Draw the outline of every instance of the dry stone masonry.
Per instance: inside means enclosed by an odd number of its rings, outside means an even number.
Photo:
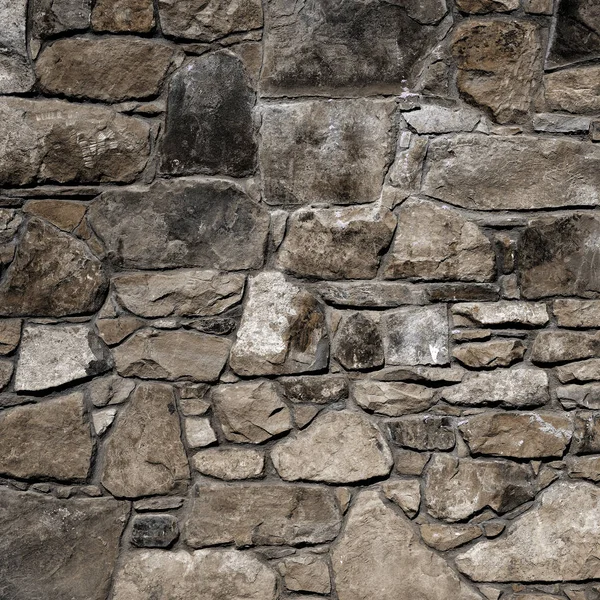
[[[0,600],[600,600],[600,4],[599,0],[0,0]]]

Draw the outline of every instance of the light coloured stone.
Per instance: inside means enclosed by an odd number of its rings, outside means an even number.
[[[409,518],[413,518],[418,513],[421,500],[420,483],[418,479],[404,479],[402,480],[389,480],[382,484],[382,490],[387,499],[393,502],[399,506]]]
[[[423,383],[444,383],[451,384],[461,382],[467,372],[461,366],[453,365],[449,367],[402,366],[386,368],[373,374],[372,378],[379,381],[409,381]]]
[[[423,105],[418,110],[403,113],[403,116],[407,123],[419,134],[435,134],[464,131],[472,131],[478,123],[481,117],[480,113],[474,109],[465,107],[449,108],[443,106],[429,105]]]
[[[507,339],[498,339],[490,341],[477,343],[462,344],[453,350],[453,355],[456,359],[467,367],[475,368],[506,367],[522,359],[526,351],[526,347],[521,340]]]
[[[539,332],[534,341],[531,352],[531,361],[544,363],[563,362],[577,360],[600,356],[600,332],[593,333],[564,330],[554,330]]]
[[[600,359],[593,358],[590,359],[559,366],[555,368],[555,372],[558,378],[561,383],[568,383],[573,381],[577,382],[600,381]]]
[[[593,328],[600,328],[600,301],[593,300],[558,299],[553,302],[553,312],[560,327]]]
[[[94,429],[97,435],[102,436],[108,429],[112,424],[116,416],[117,412],[117,408],[106,408],[99,410],[92,412],[92,421]]]
[[[600,108],[600,67],[596,65],[590,65],[562,70],[545,74],[544,79],[545,98],[550,110],[560,110],[575,113],[596,113]]]
[[[566,457],[565,462],[569,476],[572,478],[585,479],[595,482],[600,481],[600,456],[569,456]]]
[[[210,419],[202,417],[187,417],[184,421],[184,431],[189,448],[196,448],[208,446],[216,442],[217,440],[216,434],[211,425]]]
[[[519,301],[511,301],[504,300],[492,303],[476,302],[455,304],[451,310],[452,314],[465,317],[476,324],[486,326],[508,325],[543,326],[548,322],[549,316],[545,303],[534,303]]]
[[[420,526],[421,537],[426,544],[440,551],[447,551],[467,543],[482,536],[483,533],[480,527],[476,525],[450,525],[435,523],[425,523]]]
[[[576,384],[560,386],[556,387],[556,394],[559,401],[565,409],[570,410],[577,407],[591,409],[600,409],[600,384],[596,383],[582,385]]]
[[[0,35],[0,45],[3,49],[0,59],[0,94],[25,93],[31,90],[35,82],[35,76],[28,56],[26,35],[27,27],[27,0],[1,0],[0,5],[0,21],[3,25]]]
[[[591,124],[591,118],[581,116],[559,115],[551,113],[535,114],[533,120],[533,126],[535,131],[550,133],[561,133],[588,132]]]
[[[191,462],[194,469],[205,475],[225,480],[232,480],[253,479],[261,476],[264,469],[264,453],[259,450],[233,447],[229,448],[212,448],[200,451],[193,456]]]
[[[301,553],[282,560],[278,567],[280,573],[284,578],[286,588],[291,591],[310,592],[320,594],[328,594],[331,590],[329,567],[327,561],[322,557],[318,555],[309,553]]]
[[[394,417],[426,410],[434,403],[435,392],[430,388],[417,384],[398,382],[383,382],[367,380],[359,380],[354,383],[353,389],[354,397],[358,405],[368,411]]]

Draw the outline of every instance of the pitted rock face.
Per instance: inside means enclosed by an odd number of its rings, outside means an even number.
[[[0,60],[0,70],[3,74],[0,78],[0,93],[5,94],[29,92],[34,85],[35,79],[31,65],[28,57],[26,32],[27,28],[27,0],[3,0],[0,4],[0,21],[4,24],[0,36],[0,45],[4,48]]]

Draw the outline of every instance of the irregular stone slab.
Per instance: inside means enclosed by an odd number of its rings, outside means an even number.
[[[350,510],[345,530],[333,549],[332,562],[336,590],[340,600],[367,600],[375,597],[381,600],[406,600],[425,597],[429,600],[443,600],[449,598],[460,600],[475,600],[480,598],[479,594],[462,581],[443,558],[434,553],[421,542],[408,519],[383,502],[376,491],[366,490],[359,493]]]
[[[393,367],[381,370],[373,374],[371,378],[381,381],[412,381],[421,383],[425,382],[453,384],[462,381],[466,373],[465,369],[456,365],[449,367],[427,367],[417,366]]]
[[[433,24],[438,22],[447,14],[448,10],[446,0],[426,0],[416,3],[409,0],[395,0],[394,4],[401,6],[406,10],[408,15],[413,19],[422,24]]]
[[[418,110],[403,113],[403,117],[410,126],[420,134],[433,134],[463,131],[472,131],[481,119],[481,114],[476,110],[469,108],[449,108],[441,106],[431,105],[423,105]]]
[[[260,268],[263,263],[269,220],[267,211],[254,201],[236,184],[222,180],[178,180],[156,182],[145,190],[113,191],[105,193],[89,207],[88,218],[91,226],[106,246],[109,258],[115,263],[126,268],[158,269],[163,268],[194,267],[236,270]],[[129,226],[133,219],[137,224],[135,231]]]
[[[408,283],[371,281],[359,282],[325,282],[319,283],[314,286],[315,291],[322,297],[324,301],[335,306],[350,307],[379,308],[391,308],[407,304],[414,304],[419,305],[427,303],[427,296],[425,291],[419,287]]]
[[[183,504],[185,498],[170,496],[160,497],[138,500],[133,503],[134,509],[138,512],[142,512],[170,510],[180,508]]]
[[[562,299],[554,300],[553,307],[553,312],[560,327],[582,327],[586,328],[591,327],[595,328],[600,327],[600,301],[588,300]]]
[[[137,317],[123,316],[118,318],[97,319],[95,324],[101,339],[109,346],[113,346],[118,344],[131,334],[144,326],[145,322]]]
[[[405,449],[399,449],[394,452],[395,465],[393,470],[400,475],[420,476],[430,458],[431,454],[429,453],[423,453]]]
[[[93,334],[87,325],[28,325],[24,327],[15,379],[15,391],[38,391],[48,389],[85,378],[97,375],[109,369],[112,365],[109,350],[98,337]]]
[[[457,6],[460,11],[472,14],[479,14],[493,12],[510,12],[519,9],[519,0],[457,0]]]
[[[175,399],[172,387],[156,383],[140,383],[113,427],[112,433],[105,444],[105,453],[101,476],[102,485],[114,496],[132,498],[148,495],[166,494],[186,484],[190,475],[186,454],[182,443],[179,419],[175,407]]]
[[[113,596],[114,600],[146,600],[168,594],[169,600],[185,600],[189,598],[200,600],[274,600],[276,596],[276,577],[273,571],[262,563],[253,554],[234,550],[199,550],[192,553],[182,550],[167,553],[159,550],[146,550],[128,553],[116,576]]]
[[[528,21],[509,21],[469,19],[458,25],[454,34],[452,52],[458,64],[457,85],[462,96],[479,106],[490,109],[498,122],[505,123],[521,118],[528,112],[533,98],[537,72],[540,67],[541,43],[538,25]]]
[[[264,469],[264,453],[258,450],[233,447],[229,448],[212,448],[200,451],[192,457],[192,465],[194,469],[205,475],[225,480],[232,480],[253,479],[261,476]]]
[[[441,551],[446,551],[465,544],[482,536],[483,533],[480,527],[476,525],[449,525],[434,523],[425,523],[420,526],[420,531],[423,541],[429,546]]]
[[[407,148],[399,148],[403,144],[398,144],[399,147],[394,161],[389,171],[389,183],[394,187],[392,204],[394,205],[409,197],[410,195],[418,193],[421,185],[424,160],[427,153],[429,139],[424,136],[415,136],[411,135],[411,139]],[[385,187],[382,196],[388,191]]]
[[[262,545],[300,545],[325,543],[335,538],[340,530],[341,516],[332,491],[326,488],[279,484],[254,485],[250,484],[229,484],[201,485],[197,484],[194,489],[193,501],[185,532],[185,541],[193,548],[234,542],[235,546]]]
[[[198,448],[208,446],[216,442],[217,438],[216,434],[210,423],[210,419],[205,417],[189,417],[184,420],[184,425],[185,437],[189,448]]]
[[[59,40],[45,47],[40,54],[36,62],[36,72],[41,88],[48,94],[57,94],[77,99],[86,98],[110,102],[116,102],[134,99],[143,99],[156,95],[171,63],[174,53],[173,47],[150,39],[125,37],[83,38],[75,37]]]
[[[134,273],[116,276],[112,282],[118,299],[124,307],[135,314],[149,318],[173,316],[207,316],[218,315],[241,301],[245,280],[245,275],[221,273],[211,270],[206,271],[193,269],[150,273]]]
[[[0,355],[7,355],[13,352],[17,347],[20,341],[22,321],[21,319],[0,319]]]
[[[187,323],[187,326],[200,332],[215,335],[227,335],[233,332],[237,327],[238,323],[236,319],[227,317],[222,318],[206,318],[196,319],[193,321]]]
[[[455,302],[478,301],[494,301],[500,299],[500,292],[498,284],[466,283],[431,283],[424,285],[430,302]]]
[[[453,350],[453,357],[466,366],[474,368],[506,367],[523,358],[526,348],[521,340],[496,339],[489,342],[462,344]]]
[[[263,20],[262,5],[260,0],[199,0],[159,0],[159,9],[163,33],[168,36],[210,42],[230,34],[255,29],[262,27]]]
[[[563,115],[559,115],[552,113],[535,114],[532,121],[535,132],[536,131],[551,133],[572,133],[579,132],[586,133],[590,130],[591,122],[591,117]]]
[[[565,462],[569,476],[572,478],[585,479],[595,482],[600,481],[600,456],[569,456],[566,457]]]
[[[416,415],[389,422],[388,426],[392,442],[398,445],[418,450],[451,450],[455,444],[455,434],[452,420],[448,417],[432,415]]]
[[[429,408],[434,402],[435,390],[421,385],[406,383],[391,383],[366,380],[360,380],[355,382],[353,387],[354,397],[358,405],[368,411],[389,416],[399,416],[407,414],[420,412]]]
[[[109,375],[105,377],[94,379],[88,386],[88,393],[91,401],[94,407],[103,407],[109,405],[116,405],[124,403],[129,397],[135,386],[135,381],[122,378],[117,375]]]
[[[95,31],[107,31],[115,33],[146,33],[152,30],[155,24],[154,13],[154,6],[152,0],[96,0],[92,14],[92,26]]]
[[[486,454],[505,457],[530,458],[561,457],[569,443],[573,432],[573,424],[570,416],[558,413],[498,413],[487,413],[466,417],[459,422],[459,428],[472,453],[477,454]]]
[[[286,377],[277,381],[282,385],[286,398],[293,403],[301,403],[308,402],[318,404],[325,404],[338,402],[346,400],[349,394],[349,389],[347,380],[343,376],[329,375],[323,376]]]
[[[6,271],[0,283],[0,316],[41,316],[56,317],[96,312],[102,304],[108,285],[108,279],[102,264],[91,252],[85,243],[74,237],[57,229],[41,219],[31,217],[26,225],[16,251],[14,260]]]
[[[87,207],[85,204],[67,200],[44,200],[32,200],[27,202],[23,209],[23,212],[30,215],[40,217],[64,231],[73,232],[81,222],[85,214]]]
[[[259,444],[292,428],[291,415],[289,410],[282,400],[278,389],[272,381],[260,381],[258,382],[248,382],[219,386],[213,389],[212,396],[216,416],[219,420],[226,439],[234,442]]]
[[[409,518],[413,518],[418,513],[421,500],[420,483],[418,479],[412,479],[408,480],[389,480],[382,484],[382,490],[387,499],[398,505]]]
[[[488,506],[498,513],[505,513],[534,498],[539,488],[531,466],[499,459],[475,460],[468,458],[459,458],[446,454],[434,454],[427,466],[424,492],[428,513],[435,518],[450,521],[457,521],[465,519]]]
[[[261,80],[263,94],[290,97],[308,95],[343,96],[365,94],[398,94],[411,87],[420,63],[428,56],[439,38],[446,30],[443,25],[436,27],[422,26],[397,2],[391,4],[374,1],[363,2],[357,0],[336,4],[321,0],[295,11],[283,0],[273,0],[265,5],[265,59]],[[433,2],[421,3],[416,7],[414,2],[402,2],[414,14],[427,11]]]
[[[598,547],[600,543],[600,524],[592,517],[600,508],[600,492],[597,487],[587,483],[573,483],[564,481],[556,483],[540,495],[540,503],[524,514],[516,518],[508,528],[506,535],[497,540],[480,542],[456,558],[456,564],[460,571],[476,581],[502,582],[515,581],[556,582],[594,579],[600,576],[600,564],[596,557]]]
[[[301,480],[310,481],[322,481],[330,483],[353,483],[387,475],[391,470],[393,459],[384,437],[378,428],[365,417],[349,411],[332,411],[320,415],[304,430],[276,445],[272,451],[271,458],[276,470],[284,480],[293,481]]]
[[[572,381],[583,382],[600,380],[600,359],[594,358],[574,363],[563,365],[556,367],[555,372],[558,378],[561,383],[568,383]]]
[[[541,331],[536,337],[533,344],[530,359],[535,362],[547,363],[571,361],[593,357],[600,356],[600,332],[595,333],[581,332],[565,330],[554,330],[550,331]]]
[[[362,370],[375,368],[383,366],[384,360],[383,341],[377,324],[370,318],[362,313],[353,313],[342,318],[337,330],[333,345],[333,355],[346,370]]]
[[[3,49],[0,61],[0,94],[24,93],[31,90],[35,82],[35,77],[28,57],[26,33],[27,27],[27,0],[3,0],[0,4],[0,22],[4,23],[0,36],[0,45]]]
[[[572,442],[570,448],[570,452],[577,454],[591,454],[600,452],[600,414],[593,412],[578,412],[574,418],[574,429]]]
[[[588,143],[562,138],[539,138],[531,136],[504,137],[475,134],[459,134],[453,137],[442,136],[431,141],[428,153],[430,167],[424,178],[422,192],[428,195],[457,206],[478,210],[518,210],[548,208],[567,206],[597,206],[600,198],[594,187],[600,183],[600,148]],[[552,177],[530,177],[531,173],[551,173]]]
[[[441,206],[429,201],[409,198],[398,211],[398,225],[392,249],[386,260],[383,273],[385,278],[414,278],[424,280],[444,280],[489,281],[495,277],[495,254],[490,241],[476,224],[468,221],[458,212],[446,206]]]
[[[3,533],[0,543],[0,549],[4,558],[0,563],[0,577],[2,593],[12,600],[34,600],[47,597],[56,600],[105,600],[109,592],[112,572],[118,555],[120,538],[129,515],[129,504],[109,498],[72,498],[68,500],[60,500],[47,495],[20,492],[1,487],[0,492],[0,527]]]
[[[600,408],[600,384],[596,383],[581,385],[577,384],[573,385],[558,386],[556,389],[556,394],[559,401],[565,410],[571,410],[577,407],[596,410]]]
[[[490,372],[473,374],[458,384],[442,391],[442,398],[451,404],[460,404],[472,406],[497,405],[509,408],[535,406],[543,405],[549,401],[548,382],[547,374],[542,369],[530,368],[513,368],[511,369],[498,369]]]
[[[109,108],[98,105],[79,105],[57,100],[33,100],[17,98],[3,98],[0,102],[0,116],[5,126],[0,134],[0,186],[24,185],[36,182],[76,183],[131,182],[144,169],[149,153],[149,125],[140,119],[121,115]]]
[[[443,365],[449,363],[448,332],[448,319],[446,305],[427,307],[406,307],[386,312],[382,319],[386,333],[384,338],[386,365]]]
[[[498,302],[488,303],[479,302],[455,304],[451,309],[452,315],[459,315],[467,318],[475,324],[486,326],[508,325],[543,326],[548,322],[549,317],[546,305],[542,303],[535,303],[503,300]]]
[[[321,279],[367,279],[375,277],[383,253],[387,250],[396,226],[396,217],[388,210],[373,206],[335,209],[301,209],[293,213],[289,221],[287,234],[276,256],[276,266],[299,277],[315,277]]]
[[[5,475],[25,479],[35,478],[84,481],[88,475],[93,448],[90,427],[86,419],[82,393],[75,393],[63,397],[50,399],[44,402],[7,409],[0,413],[0,472]]]
[[[549,109],[577,113],[596,113],[600,108],[600,100],[598,95],[600,90],[600,66],[591,66],[568,69],[546,74],[544,80],[545,98]],[[600,54],[600,43],[598,49]]]
[[[94,430],[98,436],[102,436],[110,427],[114,421],[117,413],[117,408],[106,408],[92,412],[92,422]]]
[[[175,74],[170,83],[165,134],[162,140],[160,170],[164,173],[176,175],[201,173],[228,175],[238,177],[249,175],[254,171],[256,147],[253,128],[252,111],[255,101],[255,93],[250,86],[250,81],[241,60],[226,50],[196,58]]]
[[[327,562],[324,558],[314,554],[308,553],[302,553],[285,559],[277,566],[280,573],[284,578],[286,588],[291,591],[301,591],[322,594],[329,594],[331,590],[329,567]]]
[[[265,202],[274,205],[297,205],[321,202],[339,204],[354,204],[372,202],[379,199],[385,172],[394,152],[393,117],[396,103],[388,101],[358,99],[333,101],[323,100],[267,105],[262,108],[260,160]]]
[[[137,332],[113,350],[117,370],[123,377],[139,377],[145,379],[162,379],[173,380],[185,378],[195,381],[216,381],[224,368],[231,346],[231,340],[189,331],[164,331],[147,328]]]
[[[248,288],[248,296],[237,337],[231,352],[230,365],[235,372],[241,375],[264,375],[308,372],[323,369],[327,364],[329,347],[324,311],[313,295],[293,284],[287,282],[281,273],[270,270],[249,278]]]
[[[178,524],[176,517],[168,514],[162,515],[157,514],[153,515],[143,515],[134,517],[132,525],[131,542],[134,546],[142,548],[167,548],[172,545],[179,535]]]

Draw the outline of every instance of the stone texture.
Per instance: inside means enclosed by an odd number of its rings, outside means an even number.
[[[420,526],[420,532],[424,542],[429,546],[441,551],[446,551],[458,547],[482,536],[482,531],[480,527],[476,525],[450,525],[434,523],[425,523]]]
[[[114,33],[146,33],[152,30],[155,24],[154,13],[154,6],[152,0],[96,0],[92,14],[92,26],[95,31],[108,31]]]
[[[55,600],[105,600],[109,591],[112,572],[118,554],[120,538],[126,523],[129,511],[128,504],[107,498],[76,498],[61,500],[40,494],[15,491],[2,486],[0,490],[0,527],[3,533],[0,543],[3,559],[0,563],[0,594],[12,600],[35,600],[39,598],[51,598]]]
[[[416,285],[400,282],[364,281],[365,282],[355,281],[351,282],[325,282],[319,283],[314,286],[315,291],[322,297],[324,301],[335,306],[371,308],[391,308],[407,304],[414,304],[418,305],[427,303],[427,296],[424,290]]]
[[[389,480],[382,484],[382,490],[387,499],[398,505],[409,518],[413,518],[418,513],[421,499],[420,483],[418,479],[405,479],[401,480]]]
[[[153,383],[140,383],[136,389],[131,399],[115,423],[110,437],[105,444],[105,452],[101,476],[102,485],[114,495],[118,497],[133,498],[148,495],[167,494],[189,480],[189,468],[185,452],[182,444],[179,420],[175,407],[175,398],[171,387],[163,384]]]
[[[27,27],[27,0],[3,0],[0,4],[0,20],[4,25],[0,37],[0,45],[3,49],[2,56],[0,60],[0,94],[30,92],[35,82],[35,77],[28,57],[26,33]]]
[[[457,6],[460,11],[472,14],[478,14],[494,12],[510,12],[519,9],[519,0],[457,0]]]
[[[219,386],[213,389],[212,394],[214,409],[226,439],[233,442],[258,444],[282,433],[289,431],[292,427],[290,411],[283,402],[278,388],[271,381],[258,381]]]
[[[297,373],[320,370],[327,365],[329,345],[324,313],[323,309],[312,294],[294,284],[287,282],[281,273],[270,270],[249,278],[248,289],[248,296],[237,337],[232,349],[230,363],[233,370],[240,375],[263,375]]]
[[[256,147],[253,128],[252,111],[255,101],[255,95],[241,60],[226,50],[193,59],[175,74],[170,83],[165,133],[162,141],[160,170],[164,173],[176,175],[201,173],[206,174],[220,174],[240,177],[251,174],[254,170]]]
[[[178,524],[176,517],[168,514],[155,514],[153,515],[143,515],[134,517],[132,522],[131,541],[134,546],[142,548],[167,548],[172,545],[179,535]]]
[[[570,448],[570,452],[577,454],[591,454],[600,452],[600,414],[593,412],[580,412],[575,415],[573,437]]]
[[[7,355],[12,353],[17,347],[20,341],[22,323],[21,319],[0,319],[0,355]]]
[[[596,66],[588,66],[559,71],[546,74],[544,80],[545,100],[551,110],[565,111],[573,113],[596,113],[600,108],[600,101],[598,97],[600,90],[600,68]],[[600,43],[598,48],[600,54]],[[600,36],[597,37],[600,42]]]
[[[268,213],[236,184],[223,180],[180,180],[160,181],[145,189],[107,192],[91,205],[88,214],[89,222],[106,247],[108,255],[112,262],[127,268],[155,269],[185,267],[233,270],[261,268],[269,223]],[[131,218],[137,223],[135,230],[129,224]]]
[[[600,301],[588,300],[558,299],[553,302],[553,312],[560,327],[572,327],[577,328],[600,327]]]
[[[339,325],[334,339],[332,352],[334,357],[346,370],[367,370],[383,366],[384,358],[383,341],[377,324],[368,316],[362,313],[352,313],[343,317]]]
[[[341,204],[353,204],[371,202],[379,198],[386,168],[391,160],[393,149],[393,116],[395,104],[391,101],[357,99],[353,100],[296,102],[265,106],[261,111],[262,118],[260,160],[265,201],[273,205],[300,205],[318,202]]]
[[[475,324],[486,326],[511,325],[521,325],[535,327],[544,325],[550,320],[545,303],[534,303],[502,300],[498,302],[490,303],[479,302],[456,304],[451,309],[452,314],[467,318]]]
[[[264,469],[264,454],[258,450],[233,447],[229,448],[213,448],[200,451],[192,457],[192,465],[194,469],[205,475],[225,480],[232,480],[253,479],[261,476]]]
[[[64,231],[73,232],[81,222],[86,212],[86,205],[77,202],[65,200],[32,200],[27,202],[23,209],[23,212],[30,215],[40,217]]]
[[[412,194],[418,193],[421,185],[424,160],[427,153],[429,140],[424,136],[411,136],[408,148],[401,148],[402,144],[398,144],[399,147],[394,162],[389,171],[389,183],[394,187],[393,192],[394,196],[393,205],[407,198]],[[388,190],[384,187],[384,194]]]
[[[267,484],[260,486],[249,484],[218,484],[212,485],[195,485],[193,501],[185,530],[185,541],[193,548],[233,542],[237,546],[260,545],[296,545],[317,544],[329,541],[336,537],[340,529],[340,513],[332,491],[324,488],[279,484]]]
[[[189,417],[184,420],[184,427],[185,437],[189,447],[192,448],[196,448],[208,446],[216,442],[217,438],[216,434],[210,423],[210,419],[202,417]]]
[[[373,374],[373,379],[380,381],[409,381],[423,383],[444,384],[454,384],[462,381],[466,373],[465,369],[457,365],[446,367],[403,366],[386,368]]]
[[[297,591],[310,592],[320,594],[328,594],[331,590],[329,568],[326,560],[318,555],[307,553],[295,555],[285,559],[279,564],[278,569],[280,573],[284,578],[286,588],[291,591]]]
[[[392,442],[398,445],[421,451],[430,450],[451,450],[455,444],[455,434],[452,420],[448,417],[425,414],[405,417],[389,423],[389,431]]]
[[[382,382],[367,380],[360,380],[355,382],[353,389],[354,398],[358,405],[368,411],[394,417],[426,410],[434,403],[434,397],[435,393],[433,389],[418,384],[408,383]]]
[[[598,490],[595,486],[585,483],[558,482],[542,494],[538,505],[511,523],[505,536],[497,540],[480,542],[456,558],[456,563],[460,571],[476,581],[513,581],[536,582],[573,581],[593,579],[600,575],[600,564],[596,557],[600,533],[597,521],[588,517],[599,509],[600,497]]]
[[[571,410],[577,407],[595,410],[600,408],[600,384],[594,383],[583,385],[575,384],[556,387],[556,394],[559,401],[566,410]]]
[[[478,343],[462,344],[454,349],[453,356],[460,362],[466,366],[472,368],[483,368],[506,367],[522,359],[526,351],[526,347],[521,340],[509,339],[496,339],[491,341]]]
[[[72,480],[82,481],[86,479],[90,468],[93,446],[89,424],[86,419],[82,393],[74,393],[35,404],[14,407],[0,412],[0,473],[13,477],[26,479],[37,478],[47,478],[65,481]]]
[[[450,108],[434,105],[422,105],[419,109],[402,114],[407,123],[420,134],[445,133],[463,131],[472,131],[480,120],[481,116],[479,112],[473,109],[460,107],[456,108]]]
[[[58,387],[65,384],[102,373],[109,369],[112,363],[108,349],[90,330],[86,325],[28,325],[24,327],[15,379],[15,391],[38,391]]]
[[[587,479],[594,482],[600,481],[600,456],[567,456],[565,461],[568,473],[571,478],[582,479]]]
[[[143,320],[136,317],[126,316],[118,318],[96,319],[96,326],[100,338],[109,346],[113,346],[120,343],[134,332],[144,327],[145,323]]]
[[[92,404],[96,407],[103,407],[109,405],[116,405],[124,403],[129,397],[135,386],[135,381],[122,378],[117,375],[109,375],[106,377],[94,379],[88,386],[88,393]]]
[[[278,473],[285,480],[323,481],[333,483],[353,483],[387,475],[390,471],[393,462],[391,453],[380,430],[365,417],[357,413],[346,411],[332,411],[320,415],[304,430],[276,445],[270,456]]]
[[[192,553],[182,550],[169,553],[159,550],[144,550],[127,554],[117,574],[113,594],[114,600],[146,600],[163,596],[169,600],[185,600],[192,598],[199,600],[276,600],[276,577],[272,570],[259,561],[254,555],[233,550],[199,550]]]
[[[114,421],[117,413],[117,408],[105,408],[92,412],[92,422],[94,430],[98,436],[102,436],[110,427]]]
[[[536,337],[533,344],[531,354],[531,360],[542,363],[563,362],[588,358],[600,355],[600,334],[565,330],[553,330],[551,331],[541,331]]]
[[[558,378],[561,383],[568,383],[574,381],[578,382],[595,381],[600,380],[600,359],[590,359],[574,363],[563,365],[556,367],[555,372]]]
[[[340,600],[364,600],[375,597],[381,600],[406,600],[413,598],[472,600],[479,598],[478,594],[458,577],[445,560],[424,545],[413,530],[409,520],[384,503],[375,491],[367,490],[359,494],[350,511],[344,532],[332,551],[332,563],[337,594]]]
[[[287,377],[277,380],[283,388],[286,398],[293,403],[301,403],[308,402],[318,404],[326,404],[344,401],[348,398],[349,392],[348,381],[342,376],[335,375],[331,376],[317,376]]]
[[[590,130],[591,122],[591,118],[583,116],[557,115],[553,113],[544,113],[534,115],[533,122],[533,126],[535,131],[550,133],[570,133],[581,132],[586,133]]]

